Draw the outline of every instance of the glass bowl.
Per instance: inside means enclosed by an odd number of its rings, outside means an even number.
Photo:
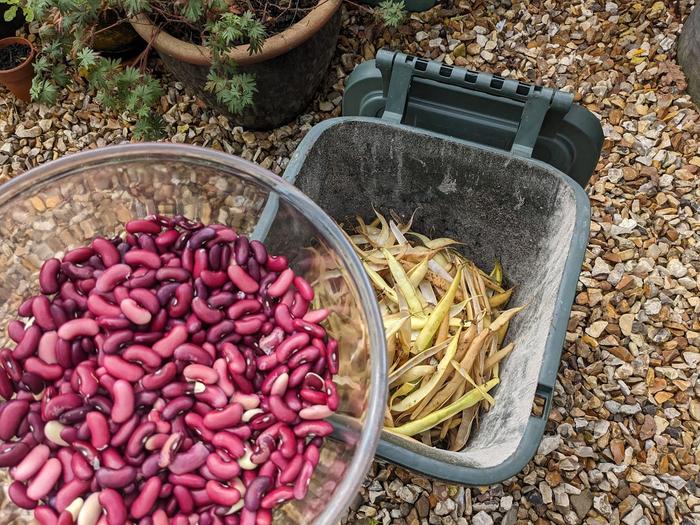
[[[143,143],[115,146],[71,155],[28,171],[0,188],[0,347],[10,345],[5,329],[23,299],[38,292],[38,271],[43,260],[87,243],[97,235],[112,236],[122,232],[121,226],[128,220],[152,214],[182,215],[208,223],[224,223],[242,233],[264,241],[272,253],[287,255],[293,268],[310,282],[317,282],[329,260],[342,270],[323,282],[332,287],[322,298],[332,311],[326,325],[330,334],[339,340],[340,371],[335,379],[341,399],[339,409],[333,417],[335,432],[325,443],[306,498],[280,506],[274,513],[274,523],[328,525],[338,523],[358,490],[373,457],[381,429],[386,399],[386,352],[381,317],[370,284],[352,248],[337,225],[308,197],[274,174],[239,158],[212,150],[184,145]]]

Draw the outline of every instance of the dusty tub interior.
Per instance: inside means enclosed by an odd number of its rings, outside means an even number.
[[[550,331],[575,224],[576,202],[572,188],[552,170],[496,152],[477,149],[464,143],[436,137],[378,122],[347,120],[326,128],[305,148],[298,149],[295,155],[303,159],[286,177],[296,178],[295,184],[339,222],[358,214],[369,220],[373,217],[372,206],[384,212],[394,210],[407,217],[417,208],[414,229],[433,236],[448,236],[464,242],[463,252],[481,267],[491,269],[496,258],[501,260],[508,280],[517,287],[510,305],[528,304],[527,309],[512,322],[507,341],[516,341],[516,350],[507,358],[500,372],[502,381],[495,392],[496,406],[483,417],[464,451],[457,453],[442,451],[385,432],[382,438],[419,453],[457,465],[484,468],[500,464],[514,452],[522,437],[533,406],[548,335]]]

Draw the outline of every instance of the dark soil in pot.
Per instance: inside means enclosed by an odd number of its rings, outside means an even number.
[[[22,64],[31,54],[31,47],[19,43],[15,43],[0,49],[0,70],[8,70],[13,69]]]

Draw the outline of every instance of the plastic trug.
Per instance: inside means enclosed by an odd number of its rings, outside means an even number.
[[[386,50],[379,50],[376,59],[359,65],[347,80],[343,104],[343,115],[377,117],[510,152],[515,155],[545,162],[560,170],[585,187],[597,163],[603,143],[602,127],[594,115],[574,102],[572,94],[545,87],[529,84],[487,73],[477,72]]]

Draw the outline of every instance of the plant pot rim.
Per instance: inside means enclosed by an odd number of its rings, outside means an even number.
[[[24,44],[30,48],[30,55],[20,64],[11,69],[0,69],[0,75],[5,75],[14,73],[27,66],[34,58],[36,53],[36,49],[30,41],[22,37],[7,37],[0,40],[0,49],[2,49],[16,43]]]
[[[284,54],[304,43],[328,23],[331,18],[341,6],[343,0],[319,0],[318,4],[302,19],[283,31],[265,39],[262,49],[257,53],[251,55],[247,44],[232,47],[227,55],[239,65],[248,65],[263,62]],[[131,24],[144,40],[153,44],[157,51],[187,63],[195,65],[210,66],[212,62],[211,52],[207,47],[183,41],[155,27],[147,15],[141,13],[129,19]]]

